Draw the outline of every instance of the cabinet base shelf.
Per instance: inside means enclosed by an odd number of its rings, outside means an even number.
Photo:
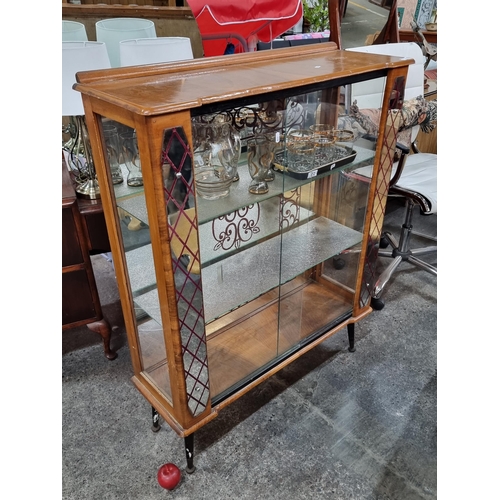
[[[184,427],[174,419],[169,410],[157,399],[157,395],[151,389],[149,380],[146,384],[142,374],[131,378],[134,385],[150,404],[156,409],[175,432],[181,437],[188,436],[202,427],[215,418],[221,410],[253,389],[265,380],[278,372],[282,369],[344,328],[353,325],[371,313],[372,309],[368,307],[354,318],[348,312],[342,317],[336,319],[335,324],[328,325],[301,343],[292,351],[287,353],[249,377],[237,387],[235,386],[221,394],[211,398],[210,411],[191,427]]]
[[[270,365],[276,364],[322,333],[345,321],[352,313],[352,300],[346,300],[345,293],[340,294],[313,281],[298,277],[279,295],[277,289],[272,290],[243,307],[207,325],[207,346],[210,375],[210,389],[213,399],[220,400],[222,395],[239,389],[250,378],[256,377]],[[279,322],[279,312],[288,320]],[[270,335],[274,330],[276,335]]]

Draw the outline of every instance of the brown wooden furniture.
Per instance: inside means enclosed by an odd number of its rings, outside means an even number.
[[[103,340],[105,356],[112,361],[118,355],[110,348],[111,330],[110,324],[103,316],[100,300],[90,257],[91,253],[101,253],[110,251],[102,208],[99,202],[95,202],[77,199],[69,172],[63,158],[62,165],[62,323],[63,331],[79,326],[86,325],[91,330],[100,335]]]
[[[421,39],[415,31],[406,29],[399,29],[398,34],[399,32],[399,40],[402,42],[411,42],[422,43]],[[433,44],[437,43],[437,31],[420,30],[424,36],[427,42]]]
[[[328,11],[330,30],[330,34],[329,41],[336,43],[339,49],[342,49],[341,30],[341,20],[345,12],[347,5],[347,0],[328,0]]]
[[[82,93],[109,234],[134,372],[132,381],[153,407],[153,429],[158,429],[158,413],[185,441],[188,472],[193,472],[193,433],[218,415],[223,408],[332,335],[347,328],[350,351],[354,351],[354,324],[370,314],[371,286],[376,278],[375,267],[397,129],[391,108],[401,106],[409,60],[337,50],[335,43],[281,49],[279,58],[270,50],[167,64],[78,73],[76,89]],[[233,127],[253,135],[257,124],[280,134],[285,156],[290,124],[307,128],[310,119],[336,126],[342,109],[335,100],[344,84],[386,76],[379,140],[375,151],[356,147],[356,158],[350,163],[330,163],[323,173],[313,170],[298,179],[278,168],[266,194],[254,195],[248,192],[250,180],[245,151],[238,166],[239,180],[232,183],[228,197],[209,201],[197,195],[197,166],[193,161],[192,120],[210,121],[215,113],[224,113],[232,119]],[[144,183],[143,188],[113,187],[103,147],[102,122],[104,117],[136,130]],[[144,224],[134,235],[149,235],[142,243],[131,241],[123,229],[123,213],[128,213]],[[365,160],[376,166],[371,184],[350,173]],[[347,255],[342,270],[333,267],[333,257],[348,249],[360,250]],[[200,264],[201,273],[192,269],[193,259]]]

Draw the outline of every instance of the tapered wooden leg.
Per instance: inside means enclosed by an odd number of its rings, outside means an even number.
[[[89,324],[86,326],[92,331],[102,336],[103,342],[105,355],[109,360],[113,360],[117,357],[117,353],[110,348],[110,344],[111,334],[112,331],[109,322],[104,318],[100,320]]]
[[[349,346],[348,350],[351,352],[355,352],[356,349],[354,343],[355,345],[355,340],[354,331],[355,323],[351,323],[347,325],[348,334]]]
[[[186,454],[187,464],[186,472],[190,474],[195,471],[194,462],[194,432],[184,438],[185,450]]]

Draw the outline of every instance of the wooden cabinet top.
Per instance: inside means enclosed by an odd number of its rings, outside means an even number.
[[[126,109],[134,113],[146,116],[158,115],[261,94],[291,89],[336,80],[341,84],[354,75],[359,79],[368,73],[380,73],[373,76],[384,76],[388,69],[406,66],[414,61],[401,58],[337,50],[334,42],[314,45],[240,54],[162,64],[82,72],[77,74],[77,83],[74,88],[82,93]]]

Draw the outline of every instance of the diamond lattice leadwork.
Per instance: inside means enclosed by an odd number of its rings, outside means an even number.
[[[372,216],[370,222],[369,236],[363,274],[363,285],[361,289],[359,303],[360,307],[364,307],[370,302],[373,289],[377,278],[376,267],[379,246],[384,219],[386,202],[394,159],[397,137],[397,133],[400,127],[402,119],[400,109],[404,95],[405,78],[397,78],[394,89],[397,98],[392,100],[390,105],[396,109],[389,109],[386,122],[386,127],[381,150],[381,158],[375,193]]]
[[[172,253],[173,270],[175,281],[177,309],[182,346],[182,351],[188,408],[194,417],[205,411],[209,397],[209,381],[202,292],[200,278],[200,255],[198,241],[198,229],[195,209],[189,206],[194,198],[192,167],[192,156],[186,136],[181,127],[164,130],[164,134],[161,163],[164,182],[165,202],[169,219],[169,231]]]

